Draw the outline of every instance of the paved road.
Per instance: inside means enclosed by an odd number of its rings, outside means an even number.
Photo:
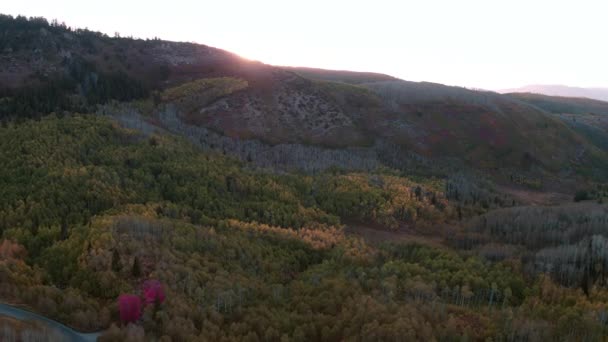
[[[80,333],[60,323],[40,315],[9,305],[0,303],[0,315],[8,316],[18,320],[27,321],[36,321],[44,324],[57,332],[64,337],[63,341],[82,342],[95,342],[100,334],[101,333]]]

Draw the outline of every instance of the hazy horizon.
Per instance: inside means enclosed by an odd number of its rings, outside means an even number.
[[[123,36],[195,42],[227,50],[249,59],[258,60],[267,64],[383,73],[411,81],[424,81],[492,90],[507,89],[539,84],[607,88],[608,70],[602,66],[608,58],[608,48],[599,43],[608,28],[602,17],[607,6],[599,1],[583,1],[573,4],[563,1],[538,1],[533,4],[518,0],[499,5],[473,0],[456,3],[441,1],[429,1],[424,3],[381,1],[371,4],[355,1],[337,1],[327,4],[314,0],[302,5],[289,5],[278,0],[253,2],[239,1],[204,3],[189,1],[137,1],[123,2],[112,0],[98,3],[63,0],[52,2],[24,0],[6,4],[1,12],[12,15],[40,16],[65,22],[69,26],[100,31],[112,36],[117,31]]]

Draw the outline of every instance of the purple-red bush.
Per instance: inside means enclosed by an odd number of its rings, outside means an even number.
[[[140,319],[141,313],[141,300],[139,296],[128,294],[124,294],[118,297],[118,302],[121,322],[125,323],[135,322]]]
[[[146,280],[143,285],[143,289],[144,299],[146,304],[158,304],[162,303],[165,299],[165,295],[162,284],[157,280]]]

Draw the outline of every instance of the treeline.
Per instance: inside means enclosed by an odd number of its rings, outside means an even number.
[[[93,112],[98,104],[104,104],[111,100],[124,101],[148,97],[157,84],[168,77],[169,69],[164,61],[148,61],[145,67],[133,65],[134,61],[144,64],[142,55],[146,49],[150,49],[157,45],[157,41],[123,40],[85,29],[74,30],[55,21],[50,23],[44,18],[13,17],[0,14],[0,55],[2,59],[2,68],[19,72],[18,78],[9,84],[0,85],[0,120],[19,118],[38,118],[49,113],[76,112]],[[124,55],[130,51],[131,55]]]
[[[0,52],[18,52],[24,50],[30,50],[47,51],[78,44],[92,52],[96,51],[95,41],[103,40],[108,41],[121,38],[119,36],[111,37],[106,34],[88,29],[74,28],[68,26],[64,23],[54,19],[49,22],[45,17],[28,17],[20,15],[14,17],[10,15],[0,14]],[[65,38],[64,34],[70,34],[73,40]],[[51,36],[55,39],[47,39]]]
[[[17,89],[8,88],[0,89],[0,119],[22,118],[37,118],[54,112],[60,114],[64,112],[89,112],[94,110],[95,105],[105,103],[111,100],[127,101],[139,98],[147,97],[150,92],[150,88],[141,82],[131,78],[125,72],[105,72],[97,71],[94,65],[83,60],[74,58],[68,62],[69,75],[56,74],[41,78],[40,82],[36,82]]]
[[[584,203],[550,207],[530,206],[496,210],[480,216],[471,221],[470,231],[487,235],[490,241],[511,244],[522,245],[531,250],[538,250],[543,248],[575,243],[586,237],[596,234],[607,234],[606,228],[608,223],[608,208],[594,203]]]
[[[64,110],[73,109],[81,109],[78,103],[69,97],[76,89],[76,82],[70,78],[62,77],[49,80],[41,84],[15,89],[0,89],[0,120],[4,120],[10,118],[39,118],[44,115],[52,112],[56,112],[60,113]]]
[[[53,33],[60,34],[72,31],[65,24],[54,21],[50,23],[44,17],[32,17],[28,18],[24,16],[18,16],[14,17],[9,15],[0,14],[0,52],[13,52],[21,50],[39,48],[46,43],[41,39],[40,34],[41,30],[47,30],[48,33]]]
[[[448,237],[449,244],[455,248],[473,251],[488,260],[521,260],[524,272],[532,277],[545,273],[551,275],[555,281],[564,286],[578,288],[588,295],[594,287],[605,287],[608,267],[608,256],[605,252],[608,222],[608,209],[602,205],[587,202],[550,207],[518,207],[496,210],[472,219],[464,230]]]
[[[477,173],[460,171],[450,174],[447,178],[445,184],[445,194],[448,199],[458,204],[457,206],[459,219],[471,217],[475,216],[492,209],[516,206],[518,203],[514,198],[495,189],[495,187],[492,182],[482,175]]]
[[[552,275],[559,283],[572,287],[580,287],[588,296],[592,286],[599,286],[604,287],[607,285],[608,267],[608,241],[606,237],[602,235],[591,235],[576,243],[572,244],[565,244],[555,247],[546,248],[539,251],[535,254],[534,259],[533,270],[537,272],[544,272]]]

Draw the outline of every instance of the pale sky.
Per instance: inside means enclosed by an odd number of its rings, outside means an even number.
[[[73,27],[86,27],[113,35],[116,31],[126,36],[196,42],[228,50],[247,58],[277,65],[307,66],[333,69],[382,72],[411,81],[429,81],[453,85],[491,89],[509,88],[532,84],[563,84],[573,86],[608,86],[608,0],[372,0],[306,0],[300,1],[278,0],[198,0],[146,1],[114,0],[95,1],[87,0],[1,0],[0,13],[16,15],[43,16],[50,20],[56,18]]]

